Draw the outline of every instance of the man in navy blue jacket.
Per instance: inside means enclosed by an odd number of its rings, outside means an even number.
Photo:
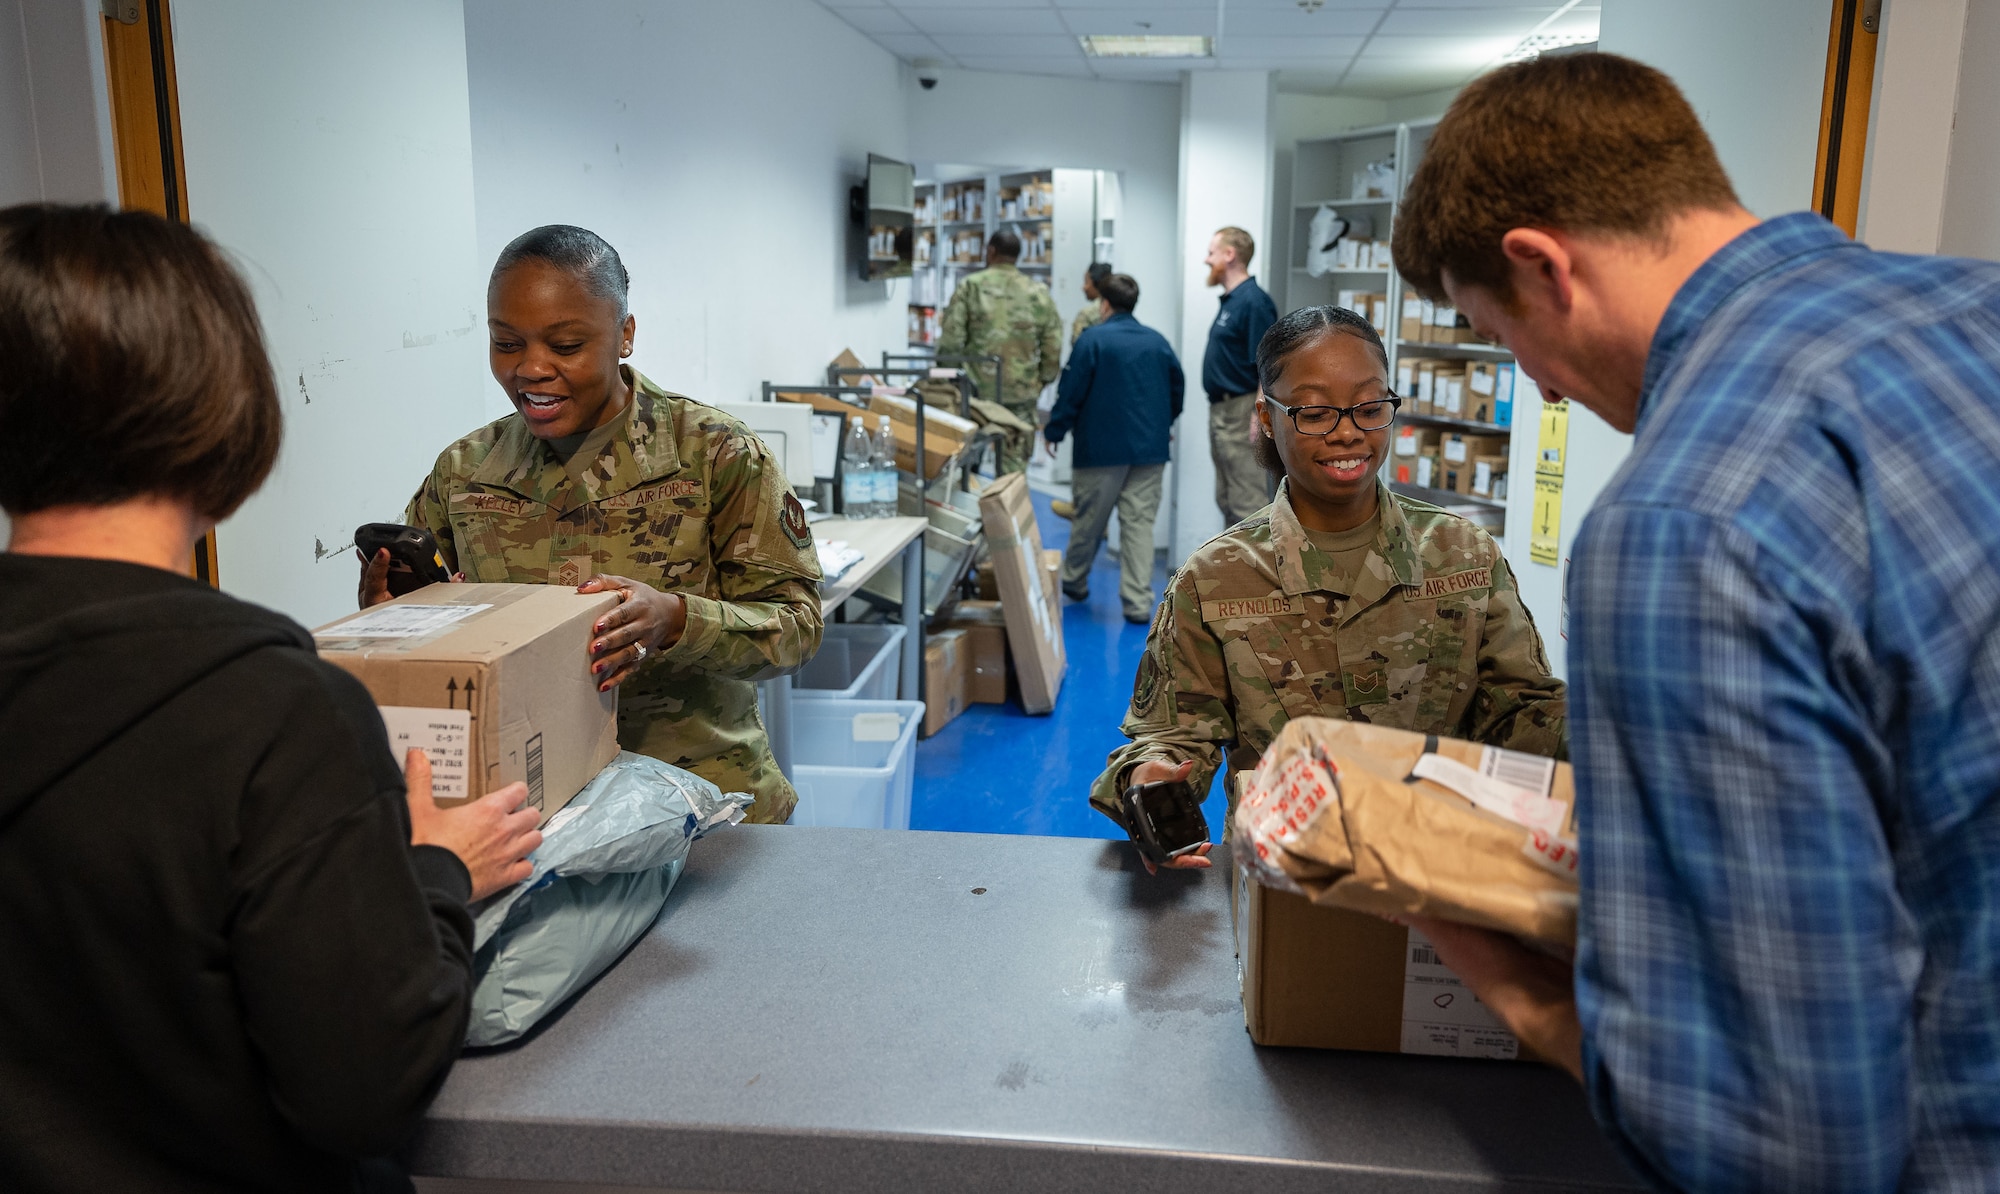
[[[1140,287],[1129,275],[1113,274],[1096,283],[1106,318],[1083,332],[1059,381],[1057,401],[1045,430],[1050,453],[1074,428],[1073,479],[1075,514],[1062,574],[1062,591],[1074,600],[1088,600],[1088,575],[1114,507],[1120,519],[1121,601],[1126,622],[1149,623],[1155,602],[1152,587],[1154,524],[1159,504],[1172,422],[1181,414],[1185,384],[1182,368],[1166,338],[1133,318]]]

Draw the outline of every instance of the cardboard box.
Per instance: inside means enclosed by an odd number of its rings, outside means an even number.
[[[1464,418],[1464,374],[1461,366],[1452,362],[1439,362],[1434,383],[1434,409],[1437,414],[1452,418]]]
[[[1440,457],[1447,466],[1469,465],[1475,457],[1483,455],[1504,455],[1506,451],[1506,437],[1491,435],[1462,434],[1453,432],[1444,436],[1440,446]]]
[[[1423,302],[1415,291],[1405,290],[1402,297],[1399,331],[1399,338],[1404,341],[1414,343],[1421,342],[1423,335]]]
[[[1493,422],[1504,427],[1511,427],[1518,365],[1508,362],[1497,365],[1495,373],[1495,392],[1493,408]]]
[[[898,422],[891,418],[891,429],[898,470],[915,475],[915,422]],[[941,443],[932,440],[927,427],[924,449],[926,466],[925,477],[927,481],[935,478],[962,447],[962,442],[955,446],[949,441]]]
[[[922,730],[923,737],[932,736],[962,712],[968,700],[969,657],[965,632],[960,630],[942,630],[926,637],[924,656],[924,690],[925,712]]]
[[[959,601],[943,623],[943,628],[964,631],[968,661],[967,700],[974,703],[1004,704],[1007,699],[1007,642],[1004,612],[998,600]]]
[[[1018,678],[1024,710],[1032,715],[1052,711],[1067,668],[1055,574],[1043,561],[1043,550],[1024,474],[1014,473],[1000,478],[981,493],[979,505],[1005,617],[1009,647]]]
[[[1265,887],[1238,867],[1232,903],[1246,1027],[1257,1045],[1419,1054],[1494,1059],[1537,1060],[1437,957],[1423,935],[1372,915],[1312,904],[1300,895]]]
[[[1490,422],[1496,421],[1494,407],[1497,385],[1497,366],[1486,361],[1467,364],[1465,381],[1467,418]]]
[[[529,787],[529,801],[546,818],[560,809],[617,755],[616,691],[600,693],[589,669],[588,648],[596,619],[620,603],[616,594],[579,595],[567,585],[467,584],[432,586],[320,627],[314,635],[321,657],[360,679],[382,709],[398,762],[408,746],[422,746],[431,757],[437,804],[458,805],[519,779]]]
[[[1499,496],[1496,490],[1496,482],[1504,483],[1508,470],[1508,459],[1506,455],[1490,454],[1477,456],[1473,460],[1473,475],[1469,492],[1475,495],[1492,498]]]
[[[1435,413],[1435,394],[1436,362],[1429,359],[1415,361],[1415,401],[1416,413],[1428,415]]]
[[[926,404],[925,409],[926,453],[935,447],[954,453],[962,449],[966,441],[979,428],[977,423],[954,413]],[[888,415],[892,422],[892,431],[907,427],[910,439],[914,443],[917,402],[910,397],[876,393],[869,398],[870,415]]]
[[[1399,395],[1405,398],[1408,405],[1414,410],[1416,398],[1416,360],[1405,357],[1398,360],[1397,369],[1396,390]]]
[[[1399,463],[1437,450],[1439,433],[1435,429],[1411,425],[1398,426],[1391,448],[1392,456]]]
[[[998,603],[999,595],[997,580],[991,558],[979,560],[974,570],[975,587],[979,600]]]

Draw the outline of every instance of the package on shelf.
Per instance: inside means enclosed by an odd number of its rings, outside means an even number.
[[[1493,421],[1500,426],[1511,426],[1512,422],[1517,366],[1511,362],[1503,362],[1496,366],[1495,377],[1495,392],[1493,402]]]
[[[1392,444],[1392,455],[1399,459],[1414,458],[1428,452],[1436,452],[1439,446],[1439,432],[1433,428],[1406,425],[1398,428]]]
[[[937,447],[953,452],[957,452],[977,429],[978,423],[946,410],[927,405],[924,407],[926,448]],[[869,409],[871,414],[886,414],[892,419],[892,430],[908,428],[913,442],[917,407],[915,400],[905,396],[878,391],[870,396]]]
[[[1377,293],[1370,296],[1368,317],[1377,334],[1385,339],[1390,336],[1390,309],[1388,295],[1384,293]]]
[[[1407,289],[1403,292],[1399,333],[1399,338],[1404,341],[1414,343],[1422,340],[1426,316],[1425,309],[1429,304],[1414,291]]]
[[[1495,398],[1497,369],[1492,362],[1471,362],[1465,367],[1466,412],[1464,417],[1478,421],[1495,422],[1494,402]]]
[[[1477,456],[1503,454],[1507,451],[1507,438],[1503,436],[1450,432],[1443,436],[1439,449],[1441,458],[1448,465],[1469,465]]]
[[[1403,357],[1398,360],[1395,390],[1410,404],[1413,414],[1416,398],[1416,358]]]
[[[1508,470],[1508,457],[1503,454],[1484,454],[1474,458],[1473,463],[1474,468],[1470,491],[1473,495],[1493,498],[1498,496],[1495,491],[1496,482],[1503,482]]]
[[[1391,242],[1377,240],[1371,242],[1372,254],[1368,264],[1369,268],[1380,269],[1389,269],[1393,268],[1391,253]]]
[[[1426,358],[1414,361],[1414,384],[1413,391],[1417,414],[1430,415],[1435,413],[1436,361]]]
[[[1437,304],[1430,304],[1430,325],[1426,330],[1425,338],[1428,342],[1446,344],[1470,343],[1476,340],[1467,319],[1454,308]]]
[[[1462,365],[1455,362],[1439,362],[1434,372],[1433,404],[1436,413],[1445,417],[1465,418],[1465,374]]]

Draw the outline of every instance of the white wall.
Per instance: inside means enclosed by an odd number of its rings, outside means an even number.
[[[564,0],[466,0],[465,19],[478,215],[478,270],[468,283],[469,302],[482,303],[485,272],[506,242],[537,224],[570,223],[594,229],[618,248],[631,274],[637,367],[668,388],[715,401],[755,400],[761,381],[813,382],[844,346],[868,359],[906,344],[907,281],[862,283],[849,251],[848,187],[861,179],[868,152],[912,160],[901,68],[893,57],[811,0]]]
[[[1121,200],[1116,229],[1115,266],[1139,282],[1142,294],[1136,317],[1165,334],[1186,355],[1179,341],[1181,285],[1176,215],[1181,90],[1176,85],[1092,80],[942,69],[935,89],[923,90],[911,76],[902,81],[908,110],[911,154],[919,161],[978,163],[1025,168],[1058,167],[1115,171],[1120,176]],[[1057,294],[1059,305],[1067,314],[1076,305],[1067,294]]]
[[[1666,72],[1679,85],[1702,120],[1743,203],[1757,215],[1769,217],[1810,207],[1824,76],[1829,11],[1824,0],[1675,0],[1604,0],[1599,48],[1643,61]],[[1631,439],[1575,405],[1570,414],[1560,552],[1565,561],[1592,502],[1629,452]],[[1522,595],[1548,642],[1557,675],[1567,674],[1561,634],[1561,568],[1528,561],[1528,535],[1509,531],[1506,554],[1517,572]],[[1517,434],[1533,435],[1538,427],[1538,404],[1528,402],[1516,415]],[[1533,474],[1523,474],[1525,490]]]
[[[1960,61],[1956,123],[1952,134],[1949,176],[1945,196],[1939,242],[1940,252],[2000,261],[2000,119],[2000,71],[2000,4],[1989,0],[1973,0],[1967,10]]]
[[[84,0],[0,0],[0,207],[29,201],[100,202],[116,200],[116,179],[98,4]]]
[[[1189,402],[1175,441],[1175,504],[1171,561],[1177,563],[1225,527],[1214,499],[1214,475],[1207,428],[1207,401],[1200,382],[1207,333],[1218,308],[1219,289],[1208,289],[1203,259],[1216,228],[1233,224],[1245,228],[1259,245],[1269,245],[1273,157],[1273,95],[1271,73],[1260,71],[1190,71],[1183,86],[1180,169],[1180,232],[1182,292],[1181,358],[1188,378]],[[1262,277],[1283,263],[1260,252],[1252,263],[1252,273]]]
[[[253,284],[285,407],[285,446],[272,480],[218,534],[220,581],[226,590],[316,625],[353,608],[357,566],[349,547],[359,522],[396,519],[442,447],[489,417],[481,300],[482,271],[473,236],[473,177],[462,14],[458,0],[346,0],[336,5],[271,5],[248,0],[177,0],[174,9],[177,72],[192,221],[234,253]]]
[[[1885,0],[1881,18],[1857,233],[1859,239],[1878,249],[1914,253],[1937,253],[1942,232],[1947,181],[1961,78],[1961,47],[1967,27],[1967,0]],[[1968,134],[1991,121],[1969,123]]]

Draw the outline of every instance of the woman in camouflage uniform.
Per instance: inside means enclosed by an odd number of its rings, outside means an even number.
[[[1155,616],[1122,730],[1132,742],[1113,753],[1091,792],[1091,804],[1123,824],[1117,793],[1127,784],[1184,779],[1204,793],[1219,762],[1232,773],[1251,768],[1284,723],[1301,716],[1340,717],[1549,755],[1566,750],[1565,687],[1551,675],[1541,641],[1494,538],[1463,518],[1392,492],[1376,475],[1385,461],[1395,409],[1382,342],[1370,322],[1342,308],[1322,306],[1297,310],[1274,325],[1259,345],[1259,461],[1285,478],[1272,505],[1197,549],[1176,575]],[[1176,866],[1208,867],[1206,857],[1182,857]]]
[[[665,390],[620,361],[631,354],[636,322],[626,310],[627,276],[614,249],[587,230],[554,224],[527,232],[502,251],[488,293],[491,368],[516,412],[447,447],[414,497],[404,520],[433,532],[449,566],[472,581],[576,585],[582,593],[617,591],[625,602],[599,620],[588,661],[603,690],[620,685],[619,744],[687,769],[728,790],[755,794],[750,821],[784,822],[797,798],[774,761],[757,711],[754,681],[794,670],[816,651],[823,629],[817,556],[801,506],[767,447],[735,418]],[[386,552],[363,573],[363,605],[388,599]]]

